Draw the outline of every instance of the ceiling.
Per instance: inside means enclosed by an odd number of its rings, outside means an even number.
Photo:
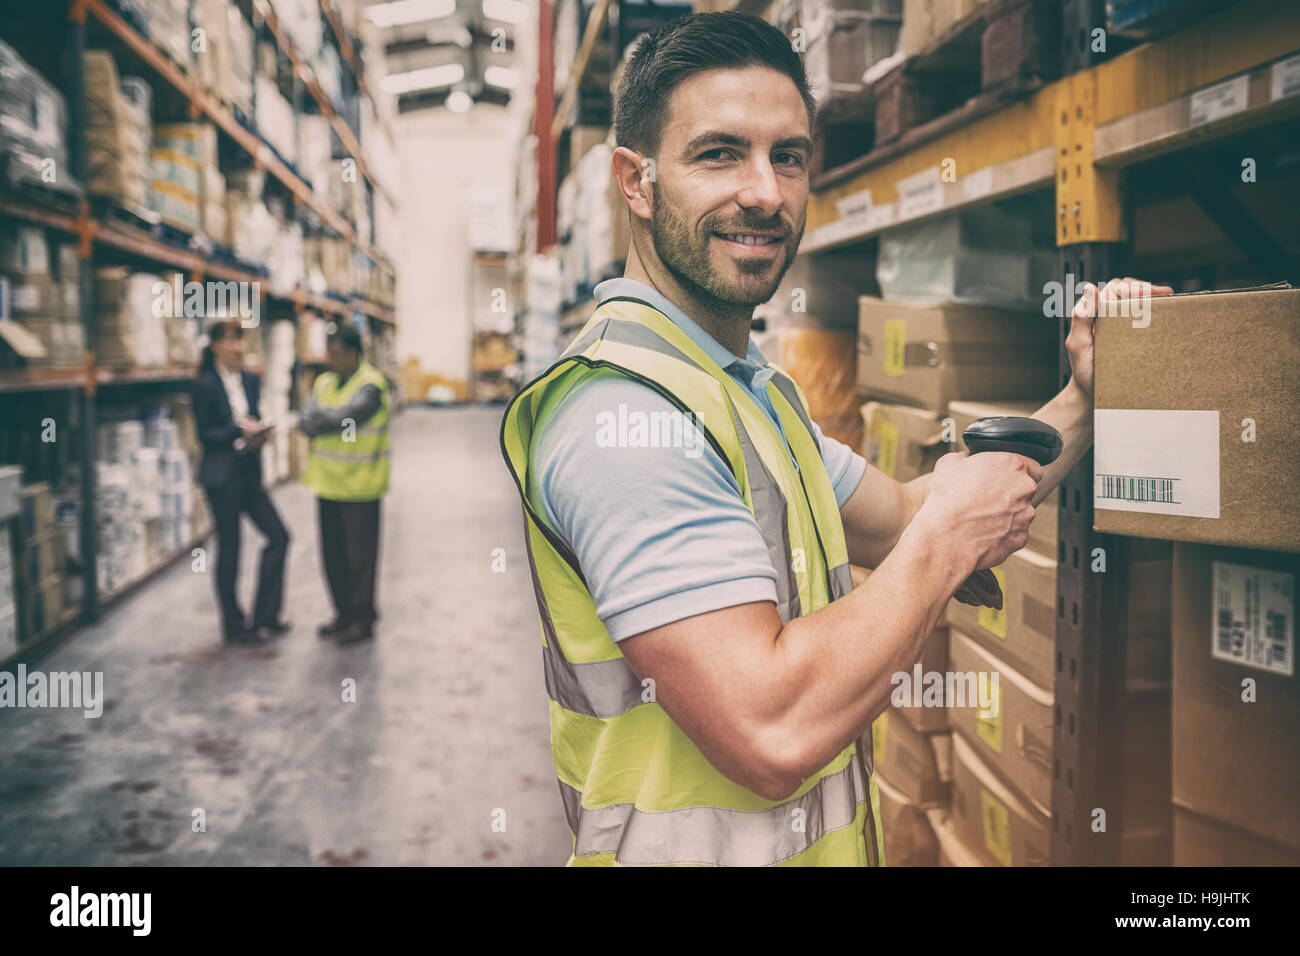
[[[379,30],[383,42],[386,74],[383,87],[395,96],[399,112],[438,107],[462,111],[478,101],[506,105],[514,92],[532,88],[521,74],[515,35],[535,30],[536,0],[362,0],[365,12]]]

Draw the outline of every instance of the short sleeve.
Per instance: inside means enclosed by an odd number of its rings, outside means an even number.
[[[694,615],[746,603],[776,600],[775,572],[759,529],[727,464],[701,435],[682,428],[680,443],[648,447],[650,431],[637,425],[680,414],[666,398],[641,383],[615,377],[584,381],[567,397],[534,440],[530,492],[539,513],[575,554],[595,601],[597,613],[615,642]]]

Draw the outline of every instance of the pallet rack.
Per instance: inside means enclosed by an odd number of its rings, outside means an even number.
[[[160,82],[186,99],[190,119],[206,118],[328,227],[379,266],[392,270],[392,262],[315,191],[227,107],[101,0],[69,0],[66,12],[68,29],[63,44],[68,63],[69,157],[73,179],[84,183],[86,171],[82,58],[91,20],[139,58]],[[84,567],[83,602],[79,614],[66,612],[60,626],[20,646],[11,659],[26,659],[48,652],[80,625],[95,622],[103,609],[173,563],[184,551],[170,557],[122,590],[102,597],[97,587],[94,447],[99,389],[159,386],[175,390],[194,376],[194,368],[124,369],[97,367],[90,351],[79,368],[39,368],[0,372],[0,396],[62,391],[75,403],[79,423],[81,474],[80,550]],[[15,219],[74,237],[78,240],[81,324],[92,342],[95,317],[91,295],[95,249],[101,248],[185,272],[189,278],[257,282],[265,277],[251,268],[211,259],[112,218],[95,218],[87,199],[24,197],[8,193],[0,196],[0,218]],[[295,79],[314,99],[368,186],[389,199],[393,195],[375,178],[356,139],[278,23],[267,0],[240,1],[246,13],[250,8],[265,23],[280,52],[293,64]],[[318,294],[299,288],[282,295],[264,293],[266,299],[348,318],[357,312],[389,328],[395,327],[395,310],[355,295]],[[356,48],[328,0],[320,0],[321,11],[362,96],[370,97]],[[299,357],[299,366],[311,365],[310,357]]]
[[[861,243],[898,227],[971,206],[1049,187],[1054,188],[1059,281],[1100,282],[1124,272],[1132,230],[1122,171],[1137,163],[1300,115],[1300,18],[1273,3],[1247,0],[1101,62],[1068,53],[1062,60],[1075,71],[1002,107],[960,110],[923,126],[908,140],[892,144],[820,176],[810,200],[802,252],[816,254]],[[1053,756],[1051,862],[1056,866],[1118,863],[1123,809],[1119,776],[1110,769],[1122,765],[1127,539],[1093,532],[1092,456],[1088,454],[1058,488],[1057,624]],[[1202,200],[1213,220],[1230,236],[1251,232],[1230,226],[1234,200],[1219,195]],[[1067,23],[1105,26],[1102,3],[1065,3]],[[1255,238],[1264,250],[1254,259],[1290,270],[1274,278],[1295,278],[1295,265],[1265,239]],[[1117,808],[1105,833],[1093,833],[1089,824],[1094,807]],[[1064,345],[1070,319],[1061,318],[1059,366],[1061,384],[1068,380],[1070,368]],[[1108,574],[1090,574],[1088,557],[1096,547],[1106,550]],[[956,177],[949,183],[938,174],[945,160],[955,164]]]

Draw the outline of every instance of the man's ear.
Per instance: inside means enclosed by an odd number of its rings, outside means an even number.
[[[652,201],[651,192],[654,179],[654,160],[643,156],[638,152],[627,147],[617,147],[612,153],[612,174],[633,215],[646,220],[651,218]]]

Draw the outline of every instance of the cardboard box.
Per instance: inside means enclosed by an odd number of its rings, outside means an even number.
[[[895,302],[864,296],[859,298],[858,352],[858,388],[872,397],[918,406],[945,415],[952,400],[1025,400],[1052,393],[1057,385],[1057,320],[1030,313],[966,305],[923,305]]]
[[[961,736],[953,736],[952,820],[954,829],[963,844],[981,858],[986,865],[1019,866],[1044,866],[1048,864],[1050,849],[1050,824],[1048,819],[998,779]]]
[[[782,325],[841,329],[856,333],[858,322],[858,296],[878,293],[878,287],[869,261],[857,250],[834,250],[813,254],[802,254],[795,257],[772,298],[757,307],[754,312],[755,318],[762,318],[770,328]]]
[[[954,401],[949,404],[948,415],[953,420],[955,439],[953,451],[968,451],[961,437],[963,431],[976,420],[986,417],[1001,416],[1030,417],[1050,399],[1045,398],[1027,401],[995,402]],[[1047,557],[1057,557],[1058,547],[1058,495],[1052,495],[1039,504],[1029,530],[1029,540],[1026,547]]]
[[[919,733],[927,734],[944,733],[948,728],[947,712],[943,706],[895,706],[891,703],[890,713]],[[946,672],[948,664],[948,646],[949,640],[947,628],[941,626],[936,628],[926,640],[920,657],[909,673],[915,683],[918,671],[923,680],[925,674]]]
[[[53,503],[48,482],[37,482],[23,487],[19,490],[20,527],[23,540],[29,540],[53,524]]]
[[[983,4],[984,0],[904,0],[904,12],[900,46],[907,56],[915,55],[959,21]]]
[[[48,634],[59,626],[61,620],[63,583],[61,575],[55,574],[42,581],[39,586],[27,592],[21,602],[22,640],[27,641]]]
[[[1300,683],[1295,664],[1296,585],[1300,577],[1300,556],[1178,543],[1174,549],[1173,586],[1173,803],[1178,807],[1249,832],[1270,842],[1300,851]]]
[[[885,474],[901,482],[907,482],[930,472],[939,458],[952,449],[942,439],[942,426],[938,415],[923,409],[872,401],[860,406],[864,435],[861,452],[868,461]]]
[[[992,697],[995,712],[985,716],[978,706],[948,708],[950,725],[997,776],[1050,820],[1054,737],[1054,689],[1035,686],[1005,662],[956,629],[950,633],[949,666],[952,672],[999,675]],[[1127,852],[1141,844],[1140,833],[1148,833],[1147,843],[1163,844],[1167,859],[1169,834],[1170,691],[1169,684],[1140,680],[1131,681],[1125,698],[1122,782],[1122,816]]]
[[[978,608],[950,600],[945,617],[950,627],[960,630],[1016,669],[1037,687],[1053,687],[1056,631],[1056,588],[1057,562],[1026,547],[1011,555],[1000,567],[992,569],[1003,591],[1003,609]],[[1163,542],[1131,542],[1130,551],[1127,627],[1126,672],[1131,679],[1158,681],[1168,678],[1168,664],[1170,545]]]
[[[913,803],[902,793],[889,784],[882,776],[877,775],[881,821],[885,845],[884,858],[887,866],[935,866],[938,861],[938,842],[923,809]]]
[[[62,564],[63,554],[62,540],[63,534],[61,529],[51,525],[23,544],[18,568],[24,585],[30,587],[44,580],[55,572],[62,574],[63,568]]]
[[[1300,552],[1300,472],[1289,435],[1300,409],[1300,336],[1296,336],[1300,289],[1266,289],[1153,297],[1147,314],[1100,317],[1097,322],[1096,350],[1094,496],[1096,530],[1124,535]]]
[[[935,745],[932,740],[936,735],[922,734],[912,729],[905,721],[893,719],[891,712],[885,711],[872,724],[872,744],[875,770],[911,802],[922,807],[937,806],[947,801],[949,786],[940,779]]]
[[[768,358],[797,382],[809,404],[810,417],[825,434],[853,448],[861,444],[861,422],[854,382],[853,332],[787,326],[766,332],[761,347]]]
[[[1175,807],[1173,829],[1173,862],[1175,866],[1277,866],[1300,867],[1300,852],[1264,840],[1253,834],[1227,825],[1219,821],[1193,813],[1181,807]]]
[[[946,809],[930,809],[925,812],[939,846],[939,865],[946,867],[984,867],[985,863],[976,852],[965,845],[957,834],[950,811]]]
[[[1017,671],[957,630],[950,630],[949,664],[951,672],[988,675],[989,713],[982,711],[975,686],[967,687],[976,696],[961,707],[951,706],[947,710],[950,726],[958,733],[1023,796],[1034,803],[1038,812],[1050,817],[1053,749],[1053,691],[1033,684]]]

